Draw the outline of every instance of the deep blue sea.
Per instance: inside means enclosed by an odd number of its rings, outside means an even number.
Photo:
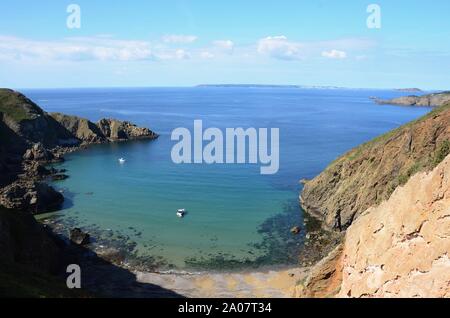
[[[296,237],[288,233],[292,226],[301,225],[303,216],[298,204],[298,196],[301,189],[300,179],[314,177],[339,155],[372,138],[425,114],[430,109],[422,108],[377,105],[368,97],[390,98],[406,94],[395,91],[376,90],[269,88],[238,88],[201,87],[195,88],[145,88],[21,90],[46,111],[77,115],[95,121],[106,116],[128,121],[150,128],[162,136],[156,141],[144,141],[94,146],[67,156],[67,161],[59,167],[66,169],[71,178],[54,184],[66,195],[66,208],[53,216],[69,226],[77,226],[102,236],[126,240],[128,252],[157,263],[162,267],[179,269],[202,268],[226,269],[229,264],[241,264],[242,266],[288,264],[296,261],[305,233]],[[202,119],[204,127],[233,128],[280,128],[280,169],[277,175],[260,175],[259,165],[177,165],[172,162],[170,154],[174,143],[170,139],[171,131],[178,127],[192,128],[195,119]],[[175,211],[180,208],[188,209],[188,215],[183,219],[176,218]],[[121,166],[118,161],[122,157],[128,161]]]

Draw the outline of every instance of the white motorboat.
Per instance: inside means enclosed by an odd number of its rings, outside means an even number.
[[[122,158],[121,158],[118,160],[120,164],[125,164],[126,163],[126,159]]]
[[[179,218],[183,218],[186,214],[186,210],[184,209],[179,209],[176,214]]]

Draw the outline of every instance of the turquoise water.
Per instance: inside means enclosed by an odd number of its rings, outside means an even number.
[[[300,186],[298,181],[303,178],[312,178],[340,154],[361,143],[426,113],[430,109],[374,105],[369,96],[388,98],[401,95],[393,91],[347,90],[324,90],[245,88],[152,88],[148,89],[33,90],[24,92],[48,111],[57,111],[82,116],[94,120],[104,117],[115,117],[149,127],[162,135],[158,140],[93,146],[88,149],[67,156],[67,161],[59,167],[66,169],[71,178],[54,184],[66,194],[65,209],[55,214],[59,222],[93,231],[99,229],[97,236],[119,236],[131,244],[130,252],[137,256],[157,259],[161,267],[172,267],[178,269],[203,268],[225,269],[229,263],[245,266],[295,263],[301,250],[305,233],[296,237],[289,233],[290,227],[302,224],[303,215],[297,203]],[[202,119],[205,127],[280,128],[280,172],[272,176],[260,175],[258,165],[177,165],[171,162],[170,151],[174,143],[170,139],[171,130],[178,127],[192,128],[194,119]],[[189,214],[183,219],[176,218],[175,211],[180,208],[186,208]],[[120,165],[117,160],[122,157],[127,159],[126,164]]]

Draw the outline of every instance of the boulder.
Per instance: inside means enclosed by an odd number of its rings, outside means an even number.
[[[89,234],[82,231],[82,230],[78,228],[73,228],[75,229],[70,230],[69,236],[71,241],[75,244],[81,246],[89,244],[90,240],[90,236]]]

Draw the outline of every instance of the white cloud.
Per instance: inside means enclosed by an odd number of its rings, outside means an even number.
[[[347,53],[346,52],[334,49],[330,51],[324,51],[322,52],[322,56],[327,58],[334,59],[344,59],[347,57]]]
[[[227,51],[231,51],[234,49],[234,45],[233,41],[229,40],[218,40],[213,42],[214,47],[215,47],[222,50]]]
[[[208,51],[204,51],[200,53],[200,57],[203,59],[211,59],[215,57],[216,56],[212,53]]]
[[[168,43],[183,44],[187,44],[195,42],[198,38],[197,36],[191,35],[167,35],[163,36],[163,42]]]
[[[190,58],[190,54],[184,50],[182,49],[177,49],[175,52],[175,58],[180,60],[183,59],[188,59]]]
[[[38,41],[14,37],[0,36],[0,60],[7,60],[36,61],[42,62],[61,61],[133,61],[160,60],[181,60],[190,58],[191,54],[187,51],[183,49],[168,48],[160,45],[145,41],[121,40],[103,36],[95,37],[73,38],[67,38],[60,41]]]
[[[81,38],[72,38],[59,41],[38,41],[12,37],[0,36],[0,55],[4,58],[20,60],[62,60],[79,61],[83,60],[120,61],[148,60],[155,58],[149,42],[142,41],[117,40],[103,37]]]
[[[302,54],[301,50],[302,48],[302,44],[297,42],[290,42],[286,36],[271,36],[259,40],[257,50],[260,54],[264,54],[277,59],[288,60],[296,60],[302,58]]]

